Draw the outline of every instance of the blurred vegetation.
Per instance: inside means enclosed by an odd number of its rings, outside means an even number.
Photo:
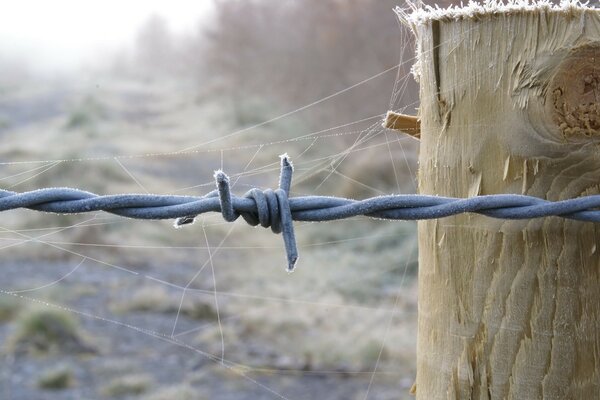
[[[294,109],[337,92],[373,75],[398,65],[404,49],[408,49],[404,57],[411,57],[412,36],[404,34],[399,42],[399,24],[392,10],[398,3],[394,0],[367,1],[363,0],[311,0],[287,2],[275,2],[267,0],[215,0],[214,16],[209,23],[201,25],[195,34],[178,35],[172,31],[166,20],[157,15],[150,18],[138,33],[135,49],[131,54],[122,53],[113,65],[113,70],[125,76],[145,79],[151,81],[175,76],[181,79],[191,80],[197,89],[197,98],[203,98],[208,93],[212,99],[223,98],[236,125],[247,126],[264,121],[280,113]],[[326,101],[307,111],[304,120],[308,122],[308,129],[319,129],[355,120],[360,116],[366,117],[386,113],[397,71],[392,72],[353,89],[351,95],[343,95],[343,101]],[[414,112],[417,106],[416,84],[409,79],[400,104],[408,112]],[[400,64],[398,76],[408,76],[412,63],[406,62]]]
[[[143,397],[142,400],[205,400],[209,398],[199,393],[199,389],[193,388],[189,385],[185,384],[180,384],[182,385],[170,386],[157,390],[156,392]]]
[[[91,129],[95,123],[107,117],[106,109],[98,100],[91,96],[87,96],[78,104],[77,104],[69,114],[66,124],[66,128],[70,130],[87,128]]]
[[[162,287],[146,286],[135,290],[131,295],[126,297],[112,305],[113,310],[120,313],[143,312],[170,314],[177,314],[178,312],[194,320],[201,320],[216,321],[218,316],[213,303],[194,297],[189,297],[182,302],[180,296],[170,294]]]
[[[377,118],[336,129],[329,128],[384,114],[390,108],[412,113],[418,105],[416,85],[409,76],[412,39],[399,25],[393,11],[396,0],[307,0],[301,1],[215,0],[214,16],[192,32],[179,33],[163,18],[155,14],[140,29],[132,45],[75,75],[42,79],[16,61],[0,60],[0,129],[3,141],[0,157],[8,161],[57,160],[40,163],[0,165],[2,188],[21,191],[53,186],[73,186],[98,193],[150,192],[200,195],[213,189],[212,172],[221,166],[233,176],[236,194],[251,186],[271,187],[277,184],[277,155],[289,151],[296,168],[292,194],[329,194],[361,199],[385,193],[414,193],[418,142],[381,129]],[[371,371],[379,358],[379,367],[412,377],[416,320],[416,224],[363,219],[316,224],[295,224],[302,254],[298,270],[291,278],[284,273],[281,238],[266,230],[224,224],[219,215],[206,216],[185,229],[173,230],[171,221],[133,221],[102,214],[74,216],[40,214],[22,210],[3,214],[6,268],[20,269],[22,262],[44,267],[7,278],[7,287],[36,287],[63,277],[58,268],[88,258],[81,270],[44,292],[46,300],[143,328],[137,331],[91,318],[80,321],[70,312],[50,307],[27,307],[9,295],[0,295],[0,328],[18,359],[53,362],[63,356],[78,357],[101,348],[92,358],[93,397],[198,400],[211,397],[212,387],[239,378],[235,371],[255,367],[258,378],[289,382],[269,370],[294,370],[299,381],[303,372],[334,371],[350,381],[349,371]],[[178,316],[177,339],[215,355],[220,354],[222,334],[233,369],[188,366],[197,362],[189,348],[176,358],[175,348],[143,333],[170,332]],[[60,365],[35,374],[38,388],[86,389],[78,364],[76,386],[73,371]],[[267,124],[261,123],[331,95],[390,68],[390,72],[332,98]],[[406,78],[406,89],[397,97],[392,93],[397,76]],[[262,125],[242,135],[226,135],[257,124]],[[201,383],[190,380],[187,374],[206,374]],[[146,276],[156,277],[177,286],[161,285]],[[318,141],[307,135],[318,131],[325,131]],[[149,366],[151,357],[159,359],[160,368]],[[213,296],[216,289],[219,297],[219,316]],[[187,376],[173,378],[171,367]],[[126,275],[115,266],[139,273]],[[393,314],[395,322],[385,331]],[[90,339],[86,333],[100,331]]]
[[[3,322],[9,321],[14,318],[17,314],[21,307],[21,304],[17,298],[11,295],[4,295],[0,297],[0,323]]]
[[[241,1],[216,1],[216,17],[214,25],[207,33],[207,72],[219,75],[222,93],[230,97],[234,110],[242,108],[238,103],[248,96],[275,100],[283,109],[290,109],[319,99],[398,64],[400,45],[398,41],[398,26],[392,10],[398,1],[382,0],[376,2],[355,0],[333,1],[310,0],[299,2],[274,2],[265,0]],[[357,114],[367,116],[380,114],[386,110],[391,86],[389,79],[380,79],[359,89],[351,96],[344,96],[343,107],[337,102],[323,103],[310,114],[311,128],[320,128],[326,125],[356,119]],[[401,74],[406,75],[411,65],[401,66]]]
[[[66,311],[52,308],[34,307],[23,311],[18,317],[16,321],[16,330],[14,334],[11,338],[11,347],[18,353],[26,352],[39,353],[57,352],[76,353],[93,353],[94,349],[84,342],[78,323],[72,314]]]
[[[74,373],[71,367],[66,365],[59,365],[43,370],[37,382],[37,386],[43,389],[58,390],[65,389],[74,385],[75,381]]]
[[[102,394],[109,397],[114,398],[143,394],[149,390],[152,386],[152,377],[144,374],[132,374],[118,377],[109,382],[106,386],[101,389]]]
[[[402,48],[411,48],[412,37],[408,35],[401,38],[406,42],[398,43],[399,26],[392,9],[398,4],[395,0],[367,1],[330,1],[310,0],[299,2],[275,2],[264,0],[255,0],[248,2],[226,0],[216,2],[216,18],[213,27],[206,32],[206,74],[218,76],[217,84],[219,95],[227,98],[233,116],[240,126],[247,126],[323,98],[377,73],[393,67],[399,63]],[[373,196],[373,187],[388,191],[393,190],[414,191],[412,171],[416,169],[416,144],[407,142],[401,147],[397,145],[389,148],[381,147],[359,152],[351,161],[340,165],[336,171],[346,178],[336,179],[337,185],[325,184],[321,193],[359,198]],[[326,101],[303,112],[304,126],[297,126],[296,134],[312,130],[317,130],[384,113],[390,106],[390,95],[396,76],[408,76],[412,62],[400,64],[399,71],[393,71],[366,84],[355,88],[335,101]],[[391,105],[411,114],[417,106],[416,84],[408,78],[406,91]],[[322,172],[305,181],[306,188],[312,188],[331,172],[327,164]],[[341,152],[357,138],[353,135],[347,137],[341,136],[335,141]],[[395,174],[390,163],[390,158],[398,160]],[[260,118],[254,119],[248,118],[248,110]],[[366,128],[372,121],[352,128]]]

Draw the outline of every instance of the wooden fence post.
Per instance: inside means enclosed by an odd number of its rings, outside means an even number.
[[[502,6],[488,4],[449,11],[416,11],[400,17],[412,26],[417,38],[417,63],[414,67],[420,82],[420,111],[421,133],[419,193],[459,197],[505,193],[525,194],[556,201],[600,192],[600,12],[577,4],[559,5]],[[419,222],[419,320],[416,393],[418,399],[600,399],[600,224],[572,221],[554,217],[517,221],[498,220],[472,214]]]

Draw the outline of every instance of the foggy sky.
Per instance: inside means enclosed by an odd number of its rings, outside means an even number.
[[[194,31],[201,16],[206,15],[212,4],[212,0],[93,0],[86,1],[76,0],[20,0],[4,2],[0,16],[0,57],[25,59],[41,69],[65,69],[77,67],[83,62],[94,60],[109,52],[131,45],[137,30],[151,15],[156,14],[164,17],[173,31],[178,33]]]

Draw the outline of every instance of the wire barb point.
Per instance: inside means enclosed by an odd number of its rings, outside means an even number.
[[[217,185],[224,183],[229,183],[229,177],[221,170],[216,170],[213,175],[217,183]]]
[[[298,260],[299,257],[298,256],[288,259],[287,273],[293,273],[295,270],[296,264]]]
[[[190,225],[194,223],[195,221],[195,216],[183,216],[185,217],[180,217],[175,219],[173,226],[177,229],[179,229],[186,225]]]
[[[279,185],[280,190],[281,188],[288,196],[291,188],[291,183],[293,171],[293,166],[286,152],[282,155],[280,155],[281,161]]]

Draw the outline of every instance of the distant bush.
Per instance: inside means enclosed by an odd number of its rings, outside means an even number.
[[[7,117],[0,115],[0,130],[4,130],[10,128],[10,121]],[[1,91],[0,93],[1,95]]]
[[[198,301],[194,301],[183,305],[181,312],[188,317],[192,319],[199,320],[217,320],[218,316],[213,304]]]
[[[379,342],[375,340],[371,340],[361,346],[358,352],[360,359],[364,365],[369,365],[373,367],[377,364],[378,361],[382,362],[390,360],[389,350]]]
[[[87,97],[73,109],[68,117],[65,127],[68,129],[76,129],[90,127],[100,120],[105,119],[107,115],[105,107],[92,97]]]
[[[186,384],[182,384],[180,385],[172,386],[160,389],[154,393],[144,397],[143,396],[143,400],[203,400],[208,398],[196,392],[198,391]]]
[[[64,365],[60,365],[60,366],[47,369],[42,373],[37,382],[37,386],[43,389],[50,389],[55,390],[64,389],[72,386],[75,380],[72,369],[69,367]]]
[[[128,375],[115,378],[106,386],[101,390],[103,395],[110,397],[120,397],[134,395],[139,395],[147,392],[152,385],[152,377],[144,374],[137,374],[133,375]]]
[[[17,298],[13,296],[7,295],[2,295],[0,298],[0,322],[8,321],[12,319],[16,315],[20,308],[20,304]]]
[[[157,288],[147,286],[149,287],[143,287],[135,291],[130,299],[125,302],[121,308],[125,311],[134,311],[155,312],[164,313],[169,312],[172,307],[172,301],[167,292],[163,288],[159,287]]]
[[[18,352],[24,351],[47,352],[58,350],[64,352],[95,352],[92,348],[84,343],[77,322],[70,313],[58,309],[42,308],[31,308],[22,312],[19,316],[16,322],[17,326],[15,334],[11,339],[14,350]]]
[[[135,291],[130,298],[125,301],[115,304],[113,308],[117,312],[130,312],[134,311],[143,312],[168,313],[176,313],[179,311],[189,318],[197,320],[216,320],[218,316],[212,303],[204,302],[195,298],[183,302],[180,309],[180,302],[178,298],[171,297],[165,289],[161,287],[149,287],[143,287]]]

